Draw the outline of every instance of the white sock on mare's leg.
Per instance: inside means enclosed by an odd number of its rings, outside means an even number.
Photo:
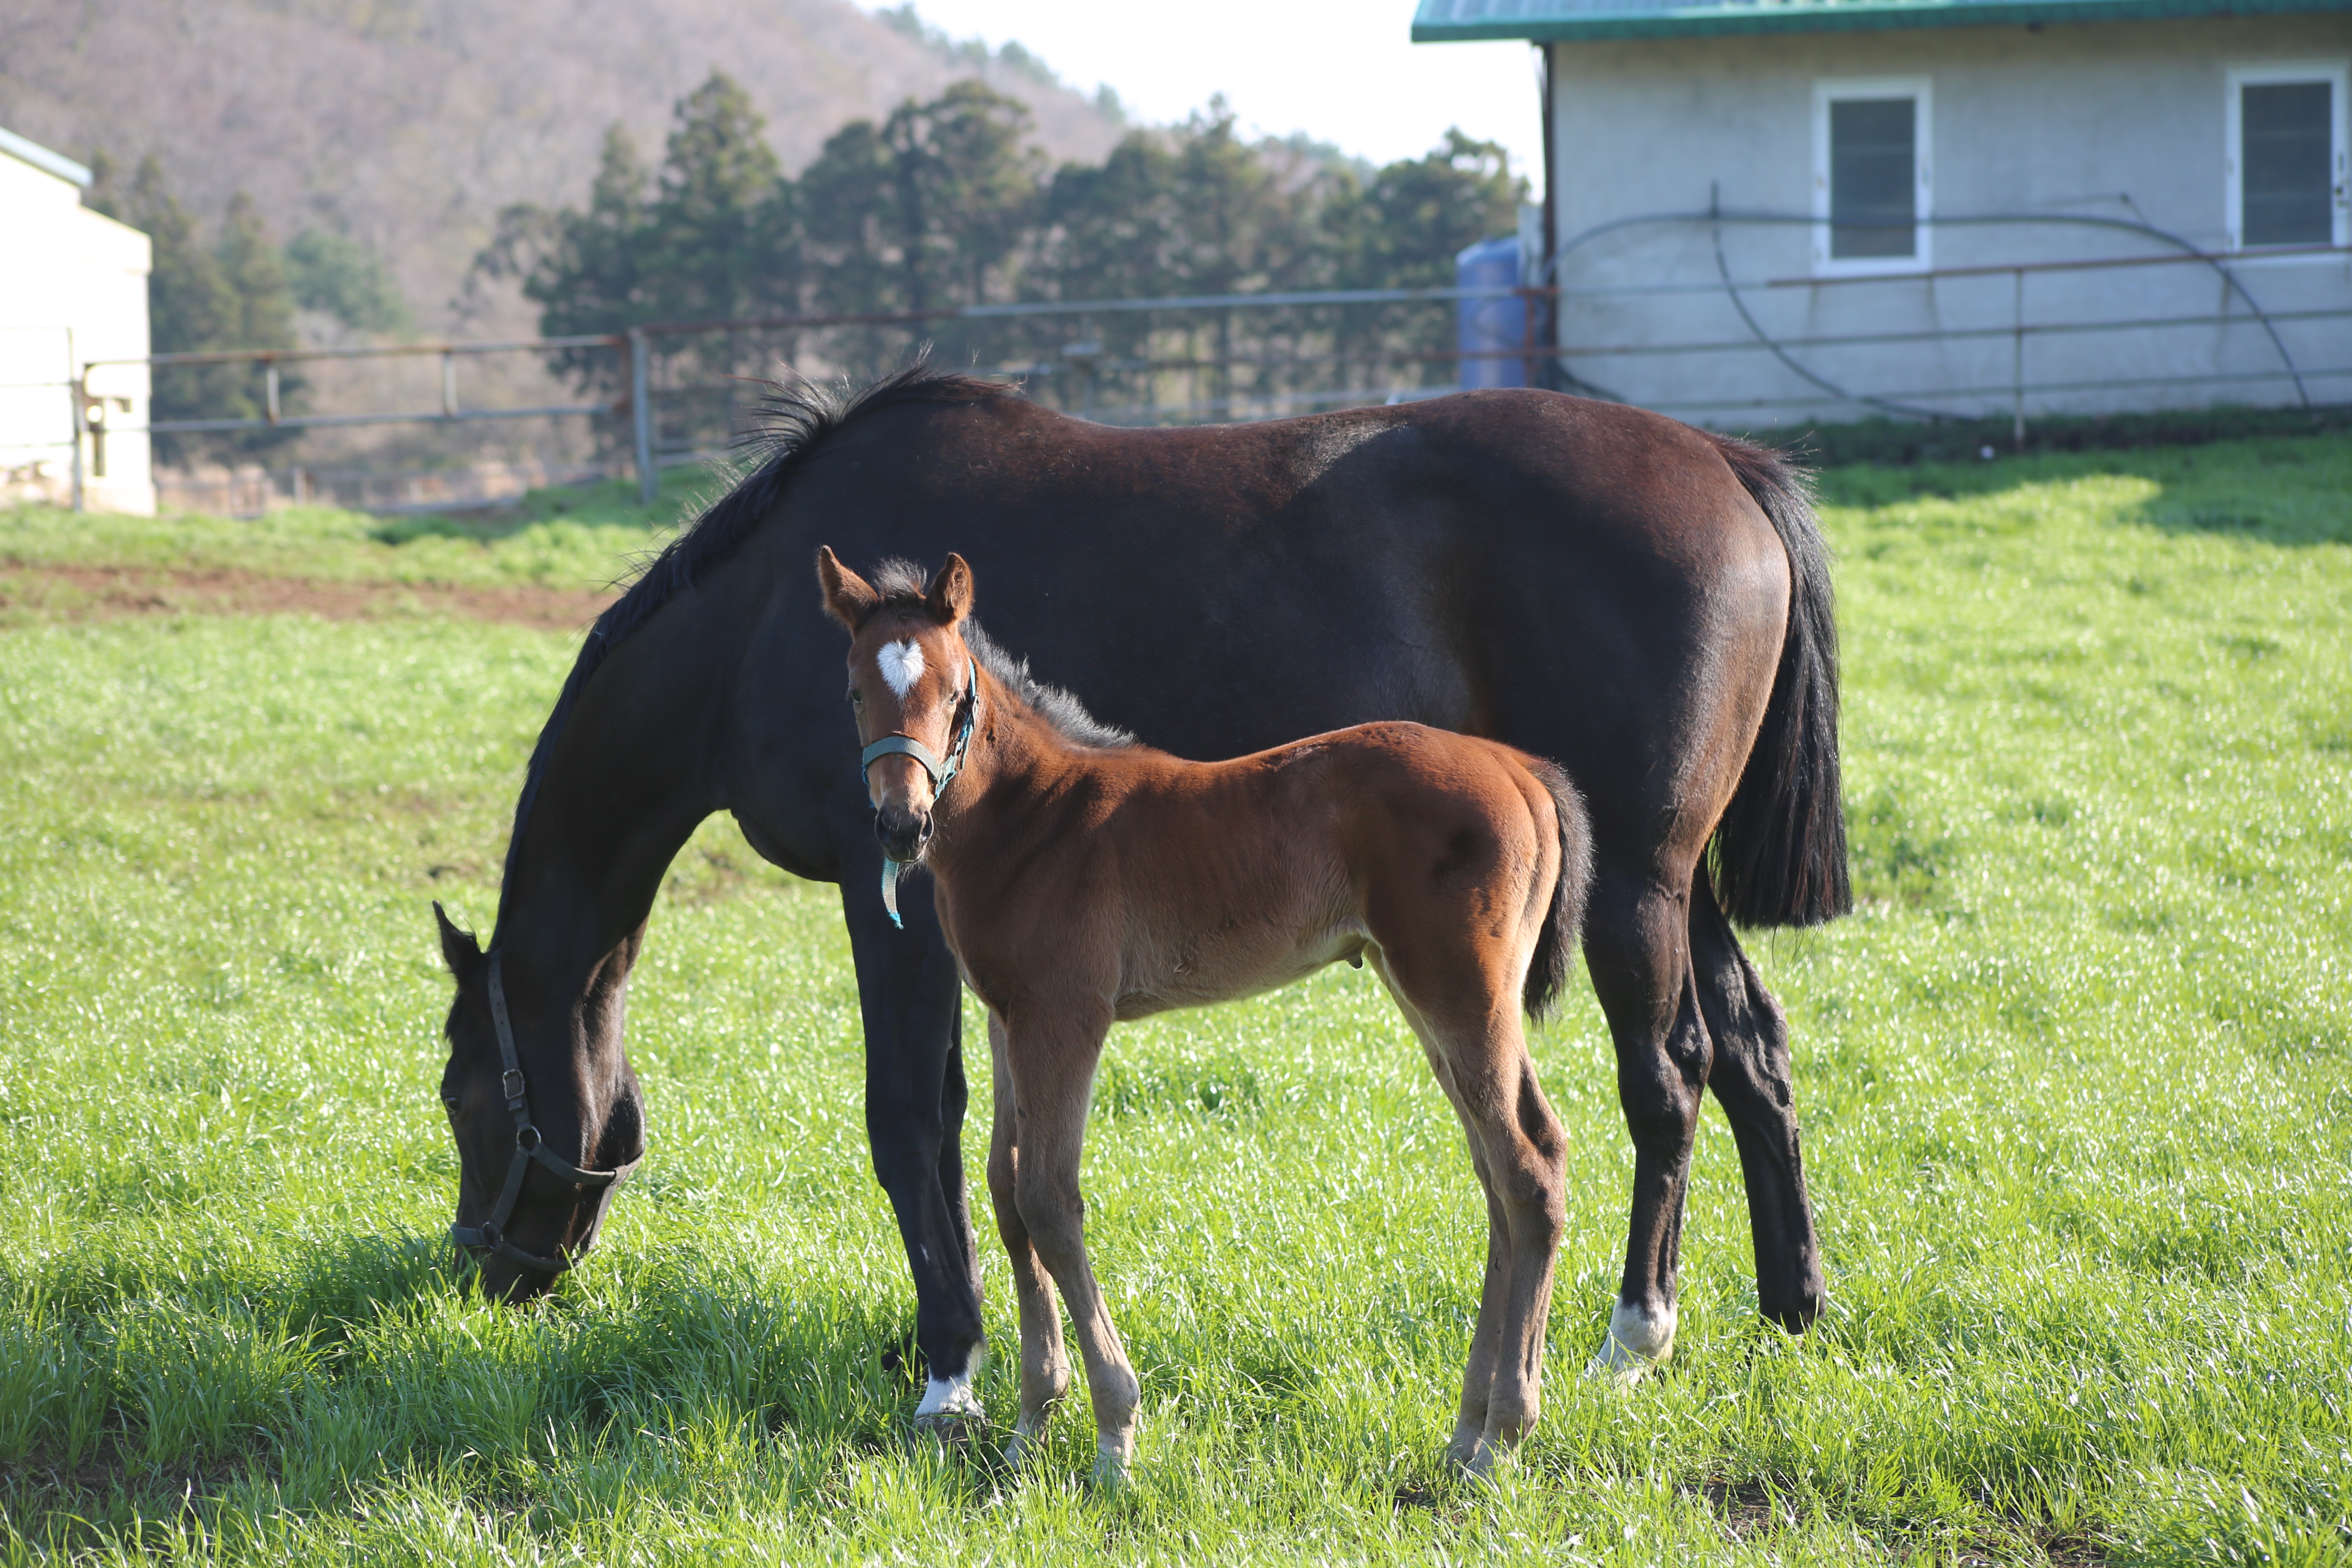
[[[984,1417],[984,1407],[975,1387],[982,1359],[982,1352],[976,1350],[964,1371],[947,1378],[933,1377],[929,1380],[925,1394],[916,1412],[916,1420]]]
[[[1678,1312],[1671,1304],[1654,1311],[1622,1300],[1614,1305],[1607,1335],[1588,1366],[1588,1375],[1612,1377],[1629,1383],[1652,1367],[1671,1358]]]

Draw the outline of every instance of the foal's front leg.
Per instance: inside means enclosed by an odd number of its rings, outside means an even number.
[[[1095,1071],[1110,1017],[1050,1025],[1043,1029],[1016,1018],[1010,1022],[1006,1045],[1017,1128],[1016,1202],[1030,1239],[1068,1306],[1086,1369],[1097,1428],[1098,1452],[1094,1475],[1097,1484],[1115,1485],[1126,1479],[1134,1450],[1140,1388],[1094,1276],[1083,1237],[1084,1206],[1078,1182],[1086,1116]]]
[[[994,1112],[987,1176],[1000,1234],[1007,1250],[1019,1313],[1021,1342],[1020,1413],[1004,1454],[1008,1462],[1017,1467],[1038,1444],[1055,1408],[1068,1392],[1071,1374],[1052,1283],[1034,1249],[1017,1202],[1017,1182],[1021,1161],[1012,1075],[1007,1061],[1005,1027],[1002,1016],[992,1010],[989,1024]]]

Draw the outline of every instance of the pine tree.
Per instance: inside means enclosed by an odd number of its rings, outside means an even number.
[[[157,354],[294,347],[293,306],[281,260],[262,228],[256,208],[243,193],[233,200],[217,246],[205,245],[198,224],[168,189],[159,163],[152,155],[142,160],[127,193],[115,190],[110,163],[95,169],[89,205],[148,234],[152,249],[150,291],[151,344]],[[156,366],[152,405],[154,419],[260,419],[267,411],[265,386],[261,370],[248,363]],[[227,460],[265,451],[295,437],[292,430],[258,430],[154,437],[157,460],[173,465],[206,458]],[[281,371],[280,411],[291,412],[300,379]]]

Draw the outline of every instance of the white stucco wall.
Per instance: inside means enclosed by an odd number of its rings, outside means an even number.
[[[105,360],[142,359],[150,353],[148,286],[152,248],[146,235],[81,206],[78,183],[0,148],[0,497],[71,500],[72,408],[67,385],[77,366]],[[104,408],[103,475],[96,438],[85,436],[82,453],[86,505],[93,509],[150,513],[156,510],[148,438],[149,374],[145,365],[100,365],[89,374],[91,400]]]
[[[2014,273],[1832,281],[1818,279],[1811,226],[1723,225],[1721,268],[1706,222],[1634,226],[1579,243],[1595,226],[1633,216],[1710,209],[1807,215],[1814,211],[1815,85],[1825,79],[1927,78],[1930,87],[1930,207],[1939,218],[2001,213],[2144,221],[2211,252],[2225,248],[2227,70],[2238,65],[2352,59],[2352,15],[2328,15],[2020,27],[1962,27],[1552,45],[1562,345],[1570,349],[1755,341],[1719,282],[1727,269],[1766,335],[1777,340],[1943,329],[2000,329],[1994,336],[1927,343],[1791,347],[1798,363],[1847,393],[1927,395],[1906,400],[1958,415],[2010,412],[2020,289]],[[2044,325],[2231,315],[2235,323],[2027,336],[2022,374],[2029,384],[2127,383],[2032,395],[2026,412],[2096,412],[2218,403],[2293,404],[2295,384],[2276,378],[2283,357],[2242,297],[2212,266],[2187,264],[2027,274],[2022,318]],[[1573,355],[1571,372],[1627,399],[1717,425],[1864,417],[1876,409],[1834,397],[1765,351],[1729,348],[1706,353]],[[2352,373],[2352,319],[2280,321],[2281,313],[2352,307],[2352,258],[2343,253],[2232,264],[2299,367]],[[2073,258],[2160,256],[2173,248],[2141,234],[2053,222],[1931,226],[1931,264],[1937,272]],[[2352,374],[2305,379],[2313,402],[2352,402]],[[2249,378],[2193,384],[2178,379],[2208,374]],[[1663,283],[1666,293],[1618,292]]]

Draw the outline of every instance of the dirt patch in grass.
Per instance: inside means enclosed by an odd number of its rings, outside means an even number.
[[[310,579],[226,569],[174,572],[118,567],[15,565],[0,566],[0,612],[74,620],[152,614],[266,615],[303,613],[338,621],[420,616],[449,616],[572,631],[582,630],[618,595],[611,590],[572,590],[525,584],[488,586]]]

